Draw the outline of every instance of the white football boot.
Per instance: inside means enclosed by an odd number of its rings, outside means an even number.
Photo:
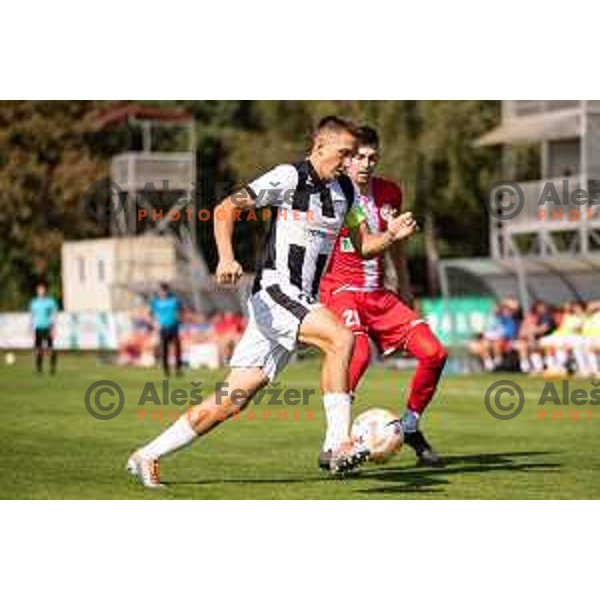
[[[337,475],[342,475],[351,471],[357,468],[369,459],[370,455],[370,451],[366,447],[350,442],[346,442],[330,452],[329,469],[332,474]]]
[[[131,475],[135,477],[144,487],[151,488],[159,488],[164,487],[160,481],[160,466],[158,460],[146,457],[138,451],[131,455],[127,462],[127,469]]]

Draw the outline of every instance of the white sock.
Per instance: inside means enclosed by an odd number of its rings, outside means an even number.
[[[585,369],[588,375],[593,374],[597,372],[597,362],[594,353],[590,351],[586,348],[580,348],[579,353],[580,351],[581,355]]]
[[[533,368],[534,372],[539,373],[541,373],[544,369],[544,365],[543,360],[541,355],[537,353],[533,353],[530,357],[530,361]]]
[[[490,372],[494,370],[494,364],[493,360],[489,357],[485,357],[484,359],[483,357],[483,364],[484,370]]]
[[[549,370],[557,370],[558,368],[558,361],[557,361],[555,356],[551,354],[549,354],[546,358],[546,363]]]
[[[556,358],[559,364],[560,369],[561,368],[565,368],[567,363],[568,356],[567,352],[563,349],[558,349],[556,352]]]
[[[338,447],[349,439],[349,435],[351,423],[351,395],[347,393],[327,393],[323,395],[323,403],[325,411],[327,426],[326,436],[323,445],[323,451],[328,451]]]
[[[580,346],[576,346],[573,350],[573,352],[575,359],[578,373],[583,376],[588,376],[592,372],[589,368],[589,365],[587,359],[587,355],[584,349]]]
[[[188,445],[198,437],[191,425],[188,418],[185,415],[180,418],[172,425],[152,441],[141,449],[141,453],[153,459],[158,459],[166,455],[176,451]]]
[[[521,372],[526,373],[530,372],[531,367],[530,364],[529,359],[526,357],[522,357],[520,360],[520,368]]]

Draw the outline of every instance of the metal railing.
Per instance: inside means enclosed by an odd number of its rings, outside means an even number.
[[[513,118],[537,116],[547,113],[564,110],[576,110],[582,108],[582,101],[578,100],[507,100],[503,102],[503,114],[504,118]]]
[[[521,210],[509,219],[503,222],[503,226],[515,232],[530,232],[535,233],[541,229],[548,230],[571,230],[590,225],[595,228],[600,227],[600,219],[598,215],[600,207],[600,176],[595,178],[588,177],[587,183],[582,175],[577,175],[572,177],[536,181],[518,182],[518,186],[522,192],[524,201]],[[516,202],[519,198],[515,195],[510,198],[505,195],[502,200]],[[587,199],[577,190],[585,189],[588,194]],[[495,225],[498,222],[493,219]]]

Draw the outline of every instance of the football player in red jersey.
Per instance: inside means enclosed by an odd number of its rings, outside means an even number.
[[[350,367],[350,390],[355,391],[370,362],[370,337],[384,356],[401,349],[415,357],[418,362],[402,420],[405,442],[415,450],[419,466],[443,466],[443,461],[434,451],[419,428],[419,420],[434,394],[447,358],[447,351],[433,333],[428,325],[410,306],[413,301],[409,286],[408,273],[401,243],[391,247],[391,259],[398,277],[399,296],[384,287],[385,269],[385,257],[381,255],[365,260],[354,249],[347,230],[342,228],[320,288],[321,301],[336,314],[355,335],[355,345]],[[360,202],[371,232],[386,231],[387,219],[401,212],[403,198],[401,188],[395,183],[372,175],[379,161],[379,140],[376,130],[366,126],[359,129],[358,151],[350,163],[349,175],[360,190]],[[329,435],[326,435],[319,462],[321,468],[327,468],[330,450]],[[335,426],[336,408],[325,406],[328,431]]]

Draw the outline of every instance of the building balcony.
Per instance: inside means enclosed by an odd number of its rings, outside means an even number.
[[[152,184],[157,191],[162,191],[165,184],[169,190],[190,189],[196,180],[195,163],[195,156],[191,153],[160,153],[130,152],[114,156],[111,165],[111,179],[125,191],[130,193],[143,190],[147,184]]]
[[[523,196],[523,205],[520,211],[510,208],[511,204],[516,207],[519,200],[518,192],[515,188],[514,195],[507,193],[502,195],[501,206],[507,207],[503,210],[506,220],[500,220],[490,216],[492,228],[500,226],[512,233],[536,233],[542,230],[554,231],[579,229],[583,226],[600,229],[600,173],[593,178],[588,176],[587,180],[581,175],[565,178],[521,182],[517,184]],[[508,217],[514,212],[514,216]]]
[[[539,116],[545,113],[553,113],[558,111],[573,110],[581,110],[583,106],[583,101],[579,100],[507,100],[502,102],[502,111],[503,119],[508,119],[526,117]]]

